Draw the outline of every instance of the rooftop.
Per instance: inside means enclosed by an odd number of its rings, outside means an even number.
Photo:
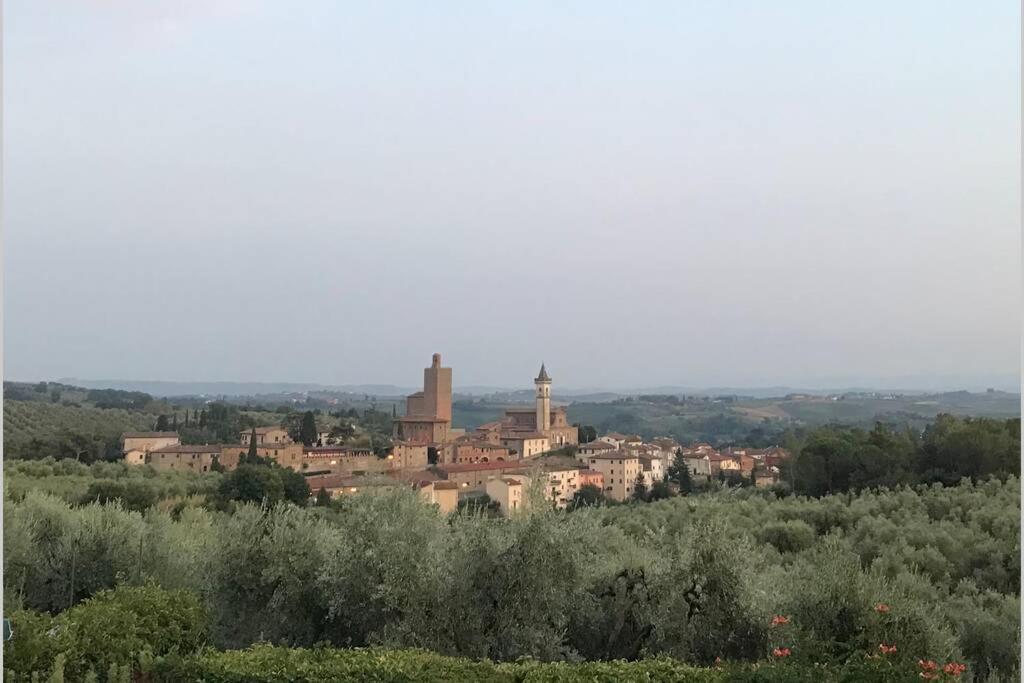
[[[545,364],[543,362],[539,372],[539,373],[535,381],[542,382],[551,382],[551,379],[546,370]]]
[[[152,432],[126,432],[122,434],[122,439],[129,438],[178,438],[179,436],[177,432],[171,431],[162,432],[158,431],[154,431]]]
[[[532,440],[543,439],[548,439],[545,435],[535,431],[504,430],[500,435],[501,439],[511,440],[534,439]]]
[[[505,461],[501,462],[474,463],[454,464],[448,464],[440,466],[436,469],[444,473],[456,473],[480,471],[501,470],[526,469],[531,466],[530,463],[518,461]]]
[[[578,445],[578,450],[599,450],[603,451],[612,450],[616,450],[616,447],[612,444],[602,441],[594,441]]]
[[[194,453],[219,453],[223,450],[221,445],[184,445],[178,444],[176,445],[171,445],[150,451],[151,454]]]
[[[255,427],[255,431],[258,435],[262,434],[264,435],[271,432],[278,431],[286,431],[283,427],[279,426],[264,426],[262,427]],[[251,434],[254,428],[249,428],[240,431],[240,434]]]

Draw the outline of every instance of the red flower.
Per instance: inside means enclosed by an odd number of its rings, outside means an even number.
[[[720,666],[722,661],[720,657],[716,657],[714,661],[715,666]]]
[[[893,645],[879,644],[879,649],[882,654],[891,654],[897,652],[897,646]]]
[[[791,621],[785,616],[781,615],[777,615],[772,618],[771,622],[771,626],[776,626],[788,624]]]
[[[790,656],[791,652],[789,648],[785,647],[781,648],[777,648],[773,649],[772,654],[775,657],[781,658],[785,657]]]
[[[890,612],[890,607],[886,604],[880,603],[875,605],[874,609],[876,612],[884,614]]]
[[[936,663],[931,660],[918,660],[918,666],[924,671],[935,671],[937,667]]]
[[[949,662],[943,667],[943,671],[947,674],[958,677],[966,670],[966,666],[962,664],[954,662]]]

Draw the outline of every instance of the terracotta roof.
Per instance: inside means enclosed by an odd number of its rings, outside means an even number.
[[[153,432],[126,432],[122,434],[122,439],[129,438],[178,438],[179,436],[177,432],[172,431],[162,432],[155,431]]]
[[[578,450],[590,449],[593,450],[616,450],[616,447],[612,444],[602,441],[592,441],[592,442],[578,445]]]
[[[456,448],[465,447],[476,448],[484,450],[495,450],[506,451],[510,450],[506,447],[485,442],[471,441],[473,442],[464,442],[456,444]]]
[[[607,437],[618,441],[625,440],[627,436],[617,432],[614,432],[603,435]]]
[[[512,440],[531,439],[547,439],[546,435],[533,431],[524,431],[522,432],[511,430],[501,433],[500,438]]]
[[[503,478],[500,480],[506,484],[506,485],[511,486],[520,486],[523,484],[519,481],[514,479]]]
[[[150,454],[154,454],[191,453],[219,453],[223,450],[221,445],[171,445],[150,451]]]
[[[591,454],[584,457],[605,460],[624,459],[638,460],[639,456],[629,454],[616,451],[615,452]]]
[[[444,473],[454,473],[508,469],[527,469],[531,464],[518,461],[503,461],[501,462],[473,463],[455,464],[447,464],[438,467],[438,470]]]
[[[315,493],[321,488],[329,489],[334,488],[338,488],[372,486],[387,486],[392,485],[388,481],[373,477],[355,476],[340,474],[332,474],[306,477],[306,481],[311,491]]]
[[[349,455],[358,453],[361,454],[372,454],[372,450],[366,447],[351,447],[331,446],[317,447],[303,447],[303,455],[312,456]]]
[[[389,470],[383,473],[387,476],[405,482],[416,483],[420,485],[428,484],[432,482],[443,481],[438,473],[432,470],[418,470],[414,471],[404,470]]]

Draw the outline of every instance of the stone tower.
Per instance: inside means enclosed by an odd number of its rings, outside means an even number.
[[[429,416],[450,422],[452,415],[452,369],[441,367],[441,356],[438,352],[433,354],[431,367],[424,369],[424,401],[425,413]]]
[[[550,421],[551,417],[550,406],[550,400],[551,380],[546,371],[543,362],[539,374],[534,381],[537,389],[536,394],[536,430],[541,433],[546,433],[550,428]]]

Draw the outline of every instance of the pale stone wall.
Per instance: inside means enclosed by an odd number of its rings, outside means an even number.
[[[632,495],[634,483],[638,473],[642,471],[638,457],[620,457],[591,457],[587,459],[587,464],[590,469],[600,472],[603,476],[605,496],[618,501],[626,500]]]
[[[268,428],[257,428],[257,445],[289,443],[292,441],[286,429],[276,427]],[[248,446],[251,436],[252,430],[242,430],[239,434],[241,444]]]
[[[177,434],[157,437],[125,437],[123,445],[123,452],[127,454],[130,451],[140,451],[144,454],[157,449],[180,444],[180,440]]]

